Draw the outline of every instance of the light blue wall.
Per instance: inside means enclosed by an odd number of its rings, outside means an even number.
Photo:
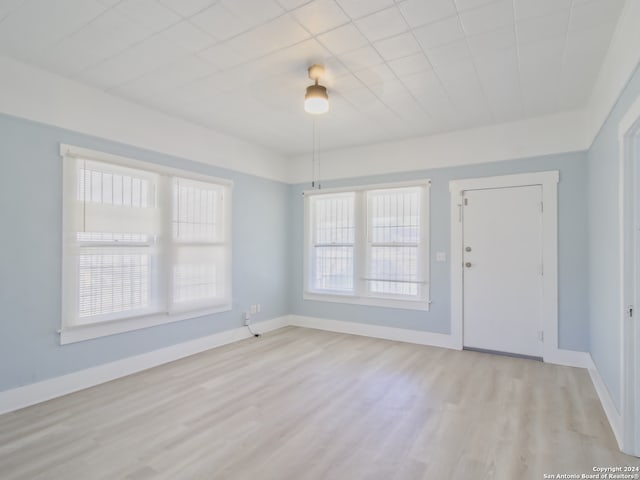
[[[418,178],[431,178],[431,295],[433,302],[431,312],[423,312],[308,301],[302,301],[303,200],[301,193],[308,185],[292,186],[157,153],[5,115],[0,115],[0,223],[2,229],[0,239],[0,391],[160,348],[243,325],[240,312],[253,303],[262,303],[263,311],[256,320],[269,319],[290,313],[443,333],[450,332],[449,307],[449,263],[435,262],[435,251],[446,251],[448,260],[450,238],[448,181],[454,179],[550,170],[560,170],[559,199],[559,339],[561,348],[585,351],[591,349],[608,382],[616,381],[615,369],[609,371],[606,351],[610,346],[597,319],[600,311],[610,311],[610,302],[586,301],[589,288],[589,259],[588,241],[613,245],[612,256],[617,244],[597,228],[588,228],[588,203],[607,227],[617,216],[613,189],[603,194],[595,185],[604,178],[609,184],[614,177],[607,162],[598,160],[600,136],[587,162],[587,153],[576,153],[452,168],[325,182],[324,187],[372,183]],[[61,221],[61,162],[58,152],[59,142],[71,144],[231,179],[234,183],[233,221],[234,306],[230,312],[59,347],[56,331],[60,326]],[[605,271],[607,280],[600,281],[593,289],[604,285],[615,294],[617,278],[607,262],[596,255],[598,247],[592,246],[591,257],[595,272]],[[608,146],[601,155],[609,159]],[[589,305],[593,310],[589,330]]]
[[[620,120],[640,94],[640,69],[637,69],[621,95],[595,140],[589,152],[589,202],[590,224],[589,230],[590,298],[589,304],[590,314],[590,351],[594,361],[619,410],[621,405],[620,390],[620,306],[619,225],[618,221],[619,161],[618,129]]]
[[[263,309],[255,321],[277,317],[288,313],[288,212],[289,185],[197,163],[5,115],[0,116],[0,391],[42,380],[237,327],[242,325],[241,312],[251,304],[260,303]],[[61,291],[61,161],[58,151],[60,142],[76,145],[178,168],[209,174],[233,180],[233,311],[73,344],[60,346],[56,331],[60,326]]]
[[[291,271],[292,313],[303,315],[442,333],[450,333],[450,264],[435,262],[436,251],[444,251],[450,260],[450,211],[449,180],[548,170],[560,170],[559,197],[559,343],[561,348],[573,350],[587,351],[589,346],[588,314],[586,301],[588,289],[587,200],[587,164],[586,153],[574,153],[470,166],[436,169],[425,171],[358,178],[323,183],[324,188],[425,178],[432,179],[430,212],[431,238],[430,252],[431,260],[431,291],[432,307],[429,312],[381,308],[344,304],[303,300],[303,190],[310,188],[308,183],[291,187],[290,200],[290,215],[293,225],[291,246],[293,266]]]

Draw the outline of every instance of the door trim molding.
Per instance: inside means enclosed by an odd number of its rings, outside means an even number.
[[[559,179],[559,171],[547,171],[542,172],[453,180],[449,182],[451,201],[451,335],[458,348],[463,348],[463,234],[461,216],[462,196],[465,191],[487,189],[540,185],[542,189],[542,199],[544,207],[542,218],[542,242],[544,273],[542,280],[541,324],[544,332],[543,359],[551,362],[559,356],[558,339],[558,223],[557,186]]]
[[[622,403],[620,412],[622,431],[618,440],[621,450],[629,454],[640,456],[640,410],[635,406],[640,399],[640,382],[637,378],[640,370],[640,327],[638,329],[637,314],[632,318],[628,317],[627,307],[632,304],[637,313],[640,300],[640,259],[636,250],[639,240],[636,233],[640,227],[640,212],[635,210],[638,200],[638,190],[640,186],[640,164],[638,157],[637,145],[640,141],[640,98],[638,98],[622,118],[618,127],[619,161],[619,256],[620,293],[619,316],[620,322],[619,337],[620,355],[620,398]]]

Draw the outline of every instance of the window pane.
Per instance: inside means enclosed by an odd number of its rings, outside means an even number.
[[[342,194],[340,195],[330,195],[313,198],[314,214],[314,232],[315,244],[352,244],[354,241],[354,194]]]
[[[420,239],[420,190],[414,187],[409,188],[373,191],[368,193],[370,236],[370,243],[419,243]]]
[[[178,172],[138,161],[123,159],[92,160],[101,157],[97,151],[88,159],[70,151],[64,158],[64,210],[63,295],[63,327],[94,324],[115,320],[114,329],[136,328],[141,324],[167,322],[163,315],[215,307],[231,307],[231,250],[229,224],[231,191],[229,183],[209,181],[205,175],[198,181],[174,175]],[[183,176],[188,177],[192,173],[184,171]]]
[[[418,248],[411,246],[398,247],[394,246],[377,246],[370,249],[370,275],[375,281],[369,281],[369,292],[374,293],[383,294],[416,296],[418,293],[418,283],[409,283],[419,281],[418,274]],[[390,281],[377,281],[378,279]]]
[[[367,195],[369,233],[368,264],[368,288],[369,293],[379,295],[418,296],[419,290],[418,246],[420,242],[420,209],[421,189],[417,187],[402,188],[370,191]]]
[[[108,171],[109,167],[105,165],[105,171],[97,170],[97,163],[93,162],[96,166],[91,169],[87,168],[79,168],[78,173],[77,200],[81,201],[109,205],[116,205],[137,208],[147,208],[150,202],[148,197],[150,190],[149,179],[129,175],[119,175]]]
[[[178,303],[187,301],[191,301],[217,297],[217,268],[216,264],[196,263],[174,265],[174,271],[173,275],[174,285],[174,302]]]
[[[222,241],[224,233],[222,229],[221,212],[223,197],[220,187],[202,182],[180,179],[174,179],[172,200],[173,204],[172,212],[172,220],[173,238],[180,241],[191,242],[215,242]]]
[[[149,307],[150,303],[150,255],[145,253],[103,253],[97,251],[79,254],[79,315],[80,319],[94,316],[134,310]]]
[[[314,250],[315,261],[313,282],[315,289],[339,292],[348,293],[353,291],[353,247],[316,246]]]
[[[225,298],[225,289],[224,285],[226,272],[225,253],[225,248],[221,246],[179,246],[176,251],[175,262],[173,266],[173,294],[172,298],[174,304],[202,304],[202,306],[211,305],[218,303]]]

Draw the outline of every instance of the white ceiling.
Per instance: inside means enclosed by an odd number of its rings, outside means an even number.
[[[305,88],[310,82],[306,70],[311,63],[323,63],[328,71],[321,82],[329,87],[331,111],[318,119],[322,150],[467,128],[575,109],[586,105],[625,0],[123,0],[0,0],[0,52],[119,96],[205,126],[212,127],[292,156],[310,150],[312,143],[312,118],[301,108]]]

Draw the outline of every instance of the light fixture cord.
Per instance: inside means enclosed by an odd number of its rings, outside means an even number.
[[[317,124],[317,121],[314,117],[313,122],[313,138],[312,161],[312,188],[316,188],[316,184],[318,189],[321,189],[320,176],[319,146],[319,136]]]
[[[312,180],[311,184],[313,190],[314,188],[315,190],[316,176],[316,122],[315,118],[311,121],[313,122],[312,127],[312,154],[311,158]]]
[[[317,182],[318,188],[320,191],[321,187],[321,172],[320,168],[319,147],[319,133],[320,132],[316,131],[316,159],[317,167],[316,165],[317,175]]]

